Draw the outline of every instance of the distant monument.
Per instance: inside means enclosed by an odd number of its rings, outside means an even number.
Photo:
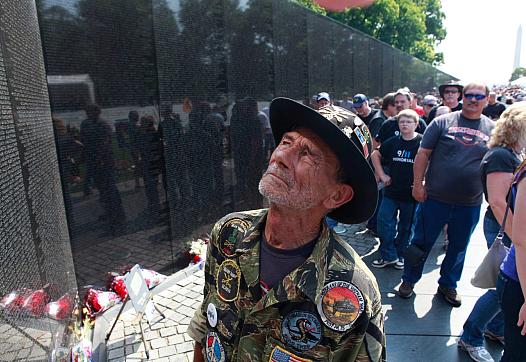
[[[517,32],[517,34],[515,52],[513,67],[512,71],[513,71],[518,68],[521,64],[520,59],[521,55],[522,35],[522,25],[519,25]]]

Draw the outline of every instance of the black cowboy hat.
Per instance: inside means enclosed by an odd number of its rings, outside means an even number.
[[[444,91],[446,87],[455,87],[459,90],[459,94],[458,101],[462,100],[463,85],[461,85],[459,81],[452,80],[445,84],[441,84],[438,89],[439,89],[439,93],[443,100],[444,98]]]
[[[372,152],[371,136],[367,127],[362,120],[346,109],[331,105],[326,106],[317,111],[293,100],[281,97],[273,100],[270,105],[270,121],[276,144],[280,142],[284,133],[299,127],[303,127],[313,130],[331,148],[338,158],[345,175],[346,182],[353,187],[354,195],[351,200],[328,214],[332,218],[342,223],[349,224],[361,223],[367,220],[373,215],[376,208],[378,197],[377,185],[374,174],[367,160]]]

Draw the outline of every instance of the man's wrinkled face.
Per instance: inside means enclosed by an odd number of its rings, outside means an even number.
[[[339,162],[336,156],[326,143],[311,130],[304,128],[300,128],[284,134],[281,141],[274,151],[270,159],[268,169],[263,175],[259,185],[259,191],[271,203],[297,210],[306,210],[322,205],[324,200],[329,196],[337,182],[337,173]]]
[[[395,96],[395,105],[397,113],[398,113],[403,110],[408,109],[409,109],[410,105],[410,101],[409,101],[408,97],[402,94],[400,94]]]

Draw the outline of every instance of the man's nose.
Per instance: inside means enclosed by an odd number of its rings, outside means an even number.
[[[276,148],[275,152],[274,153],[274,161],[279,164],[279,166],[283,167],[284,169],[288,169],[293,165],[294,161],[295,154],[297,154],[297,150],[295,150],[295,146],[290,146],[286,148]]]

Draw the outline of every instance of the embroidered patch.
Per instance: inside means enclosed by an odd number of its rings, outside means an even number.
[[[216,286],[217,292],[220,298],[224,301],[229,302],[233,301],[237,299],[239,294],[240,281],[241,277],[241,271],[239,267],[234,260],[228,259],[223,262],[220,266],[217,273],[216,280]]]
[[[272,351],[270,355],[269,362],[312,362],[312,360],[303,358],[296,355],[286,350],[279,346],[275,346]]]
[[[369,149],[368,151],[367,143],[366,139],[364,135],[359,127],[355,127],[354,131],[358,138],[362,146],[364,153],[364,157],[367,158],[369,154]]]
[[[281,324],[281,334],[286,343],[296,349],[302,351],[311,349],[317,345],[320,342],[322,333],[321,324],[316,315],[312,313],[300,311],[295,311],[286,315]]]
[[[219,233],[219,244],[221,252],[226,256],[233,256],[235,253],[235,247],[237,242],[243,238],[245,234],[249,227],[249,223],[243,220],[238,218],[234,218],[225,223],[222,227]]]
[[[214,304],[210,303],[207,308],[207,319],[209,323],[212,328],[216,327],[218,319],[217,316],[217,310]]]
[[[348,126],[347,126],[343,128],[342,131],[348,138],[352,138],[352,136],[353,132],[354,132],[352,127]]]
[[[334,281],[324,286],[321,293],[321,298],[317,306],[320,315],[324,324],[331,329],[342,332],[351,328],[354,323],[364,310],[365,302],[361,292],[356,286],[348,282],[342,281]]]
[[[224,349],[218,336],[215,332],[208,332],[206,339],[206,346],[205,351],[207,358],[208,362],[226,362],[226,355]]]

